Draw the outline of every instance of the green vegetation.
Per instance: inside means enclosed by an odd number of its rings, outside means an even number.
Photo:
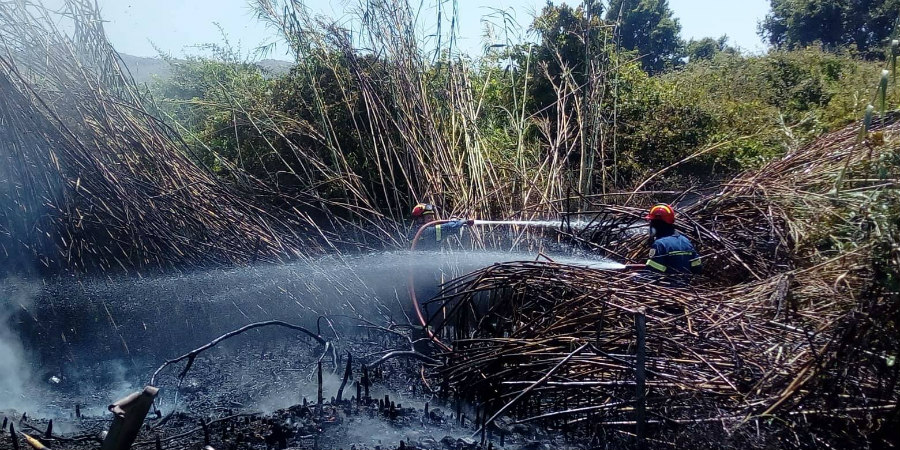
[[[755,167],[828,131],[838,129],[859,118],[872,97],[881,69],[878,64],[857,61],[847,56],[809,49],[789,52],[772,52],[766,55],[748,57],[722,51],[711,58],[689,63],[684,69],[650,78],[633,97],[624,101],[623,114],[626,130],[620,134],[625,153],[637,172],[642,168],[649,171],[675,163],[702,149],[717,147],[676,172],[682,175],[694,177],[700,183],[709,181],[709,177],[724,176]],[[642,173],[630,180],[639,180],[647,173]]]
[[[747,56],[728,46],[723,38],[682,43],[677,37],[678,27],[665,1],[613,4],[601,21],[600,6],[590,3],[576,8],[548,4],[532,24],[537,42],[514,42],[492,49],[480,60],[453,58],[442,52],[435,61],[424,61],[417,43],[401,35],[379,37],[370,47],[397,45],[404,53],[378,58],[353,46],[342,29],[308,18],[297,19],[303,42],[294,46],[301,63],[289,74],[272,78],[223,50],[216,59],[196,58],[175,64],[175,76],[155,86],[156,95],[206,164],[227,178],[245,174],[293,195],[320,188],[338,204],[382,211],[399,220],[409,197],[429,197],[449,209],[509,215],[539,196],[548,199],[574,186],[581,192],[629,189],[660,169],[677,165],[654,185],[661,188],[708,184],[757,166],[822,134],[859,118],[873,97],[883,63],[860,60],[851,53],[809,48]],[[397,151],[429,166],[448,164],[446,171],[428,175],[429,167],[415,169],[390,156]],[[629,22],[655,22],[651,30],[631,29]],[[415,148],[424,132],[436,149]],[[276,24],[288,19],[269,9],[269,18]],[[606,25],[621,11],[621,29]],[[356,187],[339,186],[349,177]],[[543,178],[542,187],[535,190],[534,180]],[[311,160],[322,170],[308,171]]]
[[[771,11],[761,25],[761,31],[772,46],[787,49],[802,47],[818,43],[827,49],[836,51],[851,49],[866,57],[873,58],[884,54],[884,50],[894,32],[900,10],[900,1],[893,0],[839,1],[805,0],[770,0]]]
[[[642,65],[647,72],[653,74],[678,65],[682,52],[682,43],[679,35],[681,28],[666,0],[611,0],[607,14],[607,22],[618,24],[619,44],[623,49],[638,52]]]

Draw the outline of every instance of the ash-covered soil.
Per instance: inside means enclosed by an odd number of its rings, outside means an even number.
[[[215,449],[377,449],[574,448],[579,443],[526,425],[513,425],[503,418],[482,433],[476,433],[480,413],[476,406],[454,402],[453,397],[443,398],[438,387],[426,384],[420,364],[395,358],[367,372],[370,380],[367,399],[360,359],[369,360],[388,350],[409,348],[408,340],[378,331],[358,335],[353,341],[335,340],[336,347],[342,356],[335,362],[331,356],[322,357],[323,348],[315,342],[296,338],[289,330],[262,330],[245,334],[200,355],[179,386],[177,375],[183,368],[183,362],[166,369],[156,384],[161,388],[156,404],[160,414],[151,411],[133,448],[156,448],[157,440],[162,449],[201,449],[208,445]],[[104,380],[102,373],[82,374],[81,383],[91,383],[96,392],[89,394],[69,379],[48,380],[31,394],[41,396],[30,411],[5,411],[3,416],[19,431],[31,434],[50,448],[78,450],[99,448],[99,438],[109,426],[112,416],[104,407],[116,399],[111,393],[123,394],[140,389],[138,372],[143,372],[145,382],[154,368],[146,366],[146,370],[121,369],[122,380]],[[348,351],[354,355],[352,373],[343,391],[343,402],[335,399],[345,371]],[[323,362],[322,405],[318,404],[318,363]],[[0,449],[13,449],[7,426],[7,432],[0,437]],[[54,421],[50,439],[45,436],[50,419]],[[19,448],[29,448],[19,434]]]

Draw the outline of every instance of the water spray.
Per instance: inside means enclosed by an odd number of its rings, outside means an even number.
[[[518,226],[548,228],[560,228],[567,226],[577,229],[583,229],[597,222],[577,221],[522,220],[470,220],[465,220],[467,226],[484,226],[495,225]],[[415,291],[414,273],[410,267],[408,282],[408,290],[418,321],[423,327],[429,339],[443,349],[451,352],[451,348],[432,333],[422,312]],[[415,250],[418,242],[425,230],[430,227],[445,224],[455,220],[462,220],[464,219],[452,219],[450,220],[434,220],[419,227],[411,242],[410,250]],[[592,268],[619,270],[640,270],[644,265],[627,265],[603,263],[596,265]],[[590,264],[585,266],[591,268]]]
[[[544,228],[561,228],[568,226],[577,229],[584,229],[591,225],[592,222],[584,221],[571,221],[567,222],[563,221],[541,220],[474,220],[472,225],[482,225],[486,226],[491,225],[499,225],[518,226]]]
[[[474,220],[472,225],[499,225],[522,226],[545,227],[556,227],[561,225],[561,223],[557,221],[548,221],[526,220],[501,220],[497,221],[493,220]]]

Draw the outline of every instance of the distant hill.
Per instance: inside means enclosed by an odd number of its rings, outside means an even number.
[[[154,76],[165,79],[172,75],[171,67],[168,62],[159,58],[140,57],[121,53],[120,55],[137,83],[143,83],[151,81]],[[288,61],[271,59],[264,59],[255,64],[273,75],[280,75],[288,73],[294,64]]]
[[[136,82],[141,83],[150,81],[155,76],[166,79],[171,76],[171,68],[168,62],[158,58],[153,58],[141,57],[119,53],[122,59],[134,78]]]
[[[287,73],[293,68],[295,64],[293,62],[281,60],[269,59],[265,59],[255,63],[259,66],[266,71],[274,75],[282,75]]]

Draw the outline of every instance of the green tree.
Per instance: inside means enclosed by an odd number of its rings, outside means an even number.
[[[827,50],[835,50],[853,45],[865,56],[872,57],[879,55],[893,32],[895,22],[900,14],[900,0],[770,0],[771,11],[760,25],[760,35],[776,48],[797,48],[820,42]]]
[[[577,151],[560,146],[556,149],[571,159],[572,167],[577,167],[578,190],[590,193],[595,178],[599,173],[599,185],[606,186],[612,154],[607,151],[612,134],[608,132],[614,115],[616,96],[628,89],[629,79],[625,74],[633,70],[645,76],[636,63],[631,63],[631,55],[621,56],[612,29],[603,19],[601,2],[586,1],[576,8],[563,4],[555,7],[550,1],[535,20],[532,28],[541,35],[539,44],[533,47],[527,64],[531,71],[529,86],[529,102],[539,122],[544,125],[539,128],[546,139],[576,142]]]
[[[549,1],[534,20],[531,28],[540,35],[540,43],[535,49],[534,59],[538,64],[547,64],[547,74],[554,78],[566,71],[571,71],[579,84],[584,82],[586,55],[588,47],[594,52],[604,50],[606,32],[601,21],[602,7],[598,2],[586,2],[588,10],[583,5],[576,8],[563,4],[556,6]]]
[[[709,37],[698,40],[691,40],[686,43],[685,48],[685,56],[687,56],[689,61],[693,62],[713,59],[718,54],[724,52],[732,54],[736,54],[737,50],[727,45],[727,37],[723,36],[715,40]]]
[[[606,17],[607,21],[619,23],[620,44],[623,48],[638,52],[640,56],[643,68],[650,74],[658,73],[668,68],[678,64],[682,56],[683,43],[680,38],[681,27],[669,6],[667,0],[611,0],[609,6]]]
[[[530,72],[529,96],[533,111],[544,111],[547,117],[553,118],[557,116],[556,108],[558,97],[557,87],[566,84],[583,87],[589,79],[588,73],[592,70],[586,63],[591,59],[594,69],[611,66],[610,59],[615,50],[612,44],[612,38],[601,19],[601,5],[597,2],[589,2],[576,8],[563,4],[557,6],[548,1],[541,13],[533,20],[532,29],[539,34],[540,40],[529,52],[528,47],[519,47],[514,58],[518,67],[529,67]]]

